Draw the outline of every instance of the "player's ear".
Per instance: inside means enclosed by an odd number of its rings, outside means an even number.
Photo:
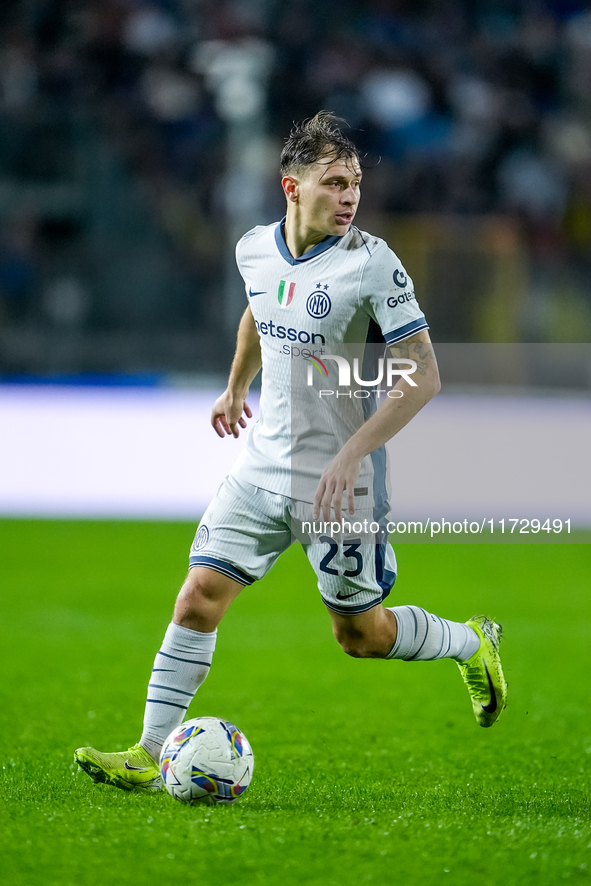
[[[299,182],[294,176],[286,175],[282,179],[282,186],[286,197],[290,202],[297,203],[299,195]]]

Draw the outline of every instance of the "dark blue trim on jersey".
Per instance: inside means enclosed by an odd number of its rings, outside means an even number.
[[[386,557],[386,544],[389,544],[386,526],[390,508],[386,483],[387,459],[385,446],[383,445],[372,452],[370,456],[373,470],[373,512],[372,517],[373,521],[378,523],[379,529],[375,536],[375,571],[376,581],[382,591],[382,601],[388,596],[396,579],[396,574],[385,567]],[[368,326],[365,351],[363,363],[364,378],[375,377],[377,370],[376,362],[377,348],[371,346],[371,342],[380,343],[384,341],[378,325],[372,320]],[[362,403],[365,422],[374,413],[377,407],[376,398],[363,398]]]
[[[390,509],[385,481],[386,469],[386,458],[385,447],[381,452],[377,450],[383,458],[374,464],[374,497],[373,520],[378,523],[379,528],[376,534],[375,551],[375,570],[376,580],[382,591],[382,601],[388,596],[396,580],[396,573],[386,568],[386,545],[389,544],[387,529],[387,519]]]
[[[369,610],[381,604],[384,598],[384,594],[380,597],[363,605],[344,607],[336,606],[331,600],[330,604],[323,596],[321,598],[325,606],[330,610],[340,614],[345,614],[349,615],[354,614],[359,614]]]
[[[350,226],[358,233],[366,248],[370,256],[372,255],[366,240],[361,230],[355,226]]]
[[[403,340],[419,330],[430,328],[423,314],[421,317],[395,330],[384,334],[385,339],[388,344],[392,344],[399,341]]]
[[[298,264],[316,257],[326,251],[343,237],[336,235],[328,236],[304,254],[296,258],[291,255],[284,238],[283,231],[284,217],[277,225],[275,229],[275,240],[280,253],[285,260],[294,266]]]
[[[375,557],[376,579],[382,590],[382,601],[388,596],[396,580],[396,573],[385,568],[385,564],[386,544],[389,544],[389,541],[384,541],[376,544],[375,549]]]
[[[370,317],[366,337],[366,344],[376,344],[385,345],[385,339],[379,325],[374,319]],[[375,377],[378,368],[377,361],[378,355],[370,350],[369,355],[365,352],[363,366],[365,371],[370,368],[376,372],[370,377]],[[364,378],[368,377],[364,374]]]
[[[192,555],[189,561],[189,567],[199,566],[208,567],[225,575],[244,585],[250,585],[256,580],[228,562],[212,557],[201,555]]]

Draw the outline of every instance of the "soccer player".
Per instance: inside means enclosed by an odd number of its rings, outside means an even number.
[[[477,723],[486,728],[494,723],[506,705],[506,686],[499,657],[500,626],[483,615],[460,624],[429,613],[417,605],[383,606],[396,578],[396,560],[383,526],[388,509],[384,480],[384,446],[439,389],[438,372],[425,318],[418,305],[409,275],[385,242],[354,227],[362,175],[358,151],[331,114],[322,110],[314,118],[294,127],[281,154],[282,184],[288,206],[283,221],[249,231],[237,245],[237,263],[245,283],[248,305],[239,324],[236,349],[227,388],[213,406],[211,424],[220,437],[238,436],[252,414],[246,400],[251,382],[262,367],[260,417],[234,467],[205,512],[191,549],[189,574],[182,588],[149,681],[143,731],[139,743],[123,753],[103,753],[88,747],[77,750],[74,757],[93,780],[129,790],[153,791],[162,788],[157,759],[166,736],[178,725],[210,669],[219,622],[241,589],[264,576],[295,536],[301,539],[332,621],[334,635],[348,655],[414,661],[454,658],[468,689]],[[313,388],[301,389],[303,408],[292,410],[294,368],[317,362],[326,375],[326,401],[335,391],[335,347],[381,340],[383,353],[392,353],[401,366],[416,367],[414,384],[402,375],[377,408],[363,408],[367,400],[349,395],[327,407],[331,432],[319,426],[312,402]],[[354,539],[342,513],[344,504],[350,518],[367,519],[380,530]],[[322,524],[342,525],[343,532],[330,533]]]

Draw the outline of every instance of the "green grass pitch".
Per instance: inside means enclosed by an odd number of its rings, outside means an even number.
[[[145,797],[94,784],[71,763],[75,747],[90,744],[105,750],[124,749],[139,737],[147,679],[183,575],[194,526],[179,523],[0,521],[1,645],[1,880],[9,886],[138,886],[175,883],[351,886],[365,883],[406,886],[589,883],[591,878],[589,669],[591,641],[590,545],[398,545],[399,579],[390,598],[392,604],[412,602],[459,621],[483,610],[504,623],[503,659],[510,692],[508,708],[494,729],[482,730],[475,723],[466,691],[454,662],[411,663],[347,659],[331,636],[330,624],[301,549],[291,549],[264,580],[242,593],[221,626],[212,671],[187,715],[218,715],[235,721],[250,738],[257,764],[248,794],[232,807],[183,807],[165,793]]]

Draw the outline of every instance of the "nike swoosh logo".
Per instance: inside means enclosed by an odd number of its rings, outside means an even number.
[[[252,289],[249,289],[249,297],[253,297],[261,294],[265,294],[267,292],[265,291],[261,291],[253,292]]]
[[[490,693],[490,702],[486,705],[481,705],[482,709],[486,712],[491,714],[495,712],[498,705],[495,690],[487,667],[485,663],[485,669],[489,685]]]
[[[339,591],[336,595],[337,599],[342,600],[348,599],[353,597],[357,595],[363,591],[359,590],[351,594],[346,595],[342,595]]]
[[[128,760],[127,759],[124,763],[124,768],[129,771],[141,771],[139,772],[148,771],[150,767],[136,767],[129,764]]]

